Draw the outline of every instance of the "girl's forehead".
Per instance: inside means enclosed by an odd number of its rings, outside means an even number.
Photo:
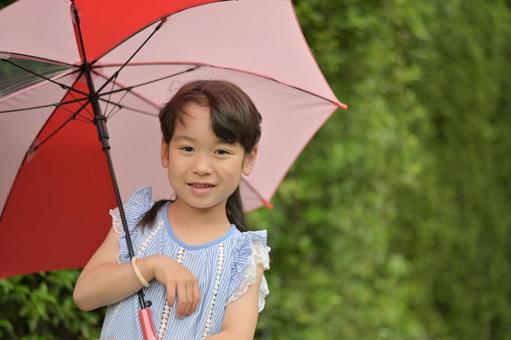
[[[195,130],[200,128],[205,129],[211,129],[210,109],[208,107],[197,105],[193,106],[189,105],[184,107],[176,120],[175,125],[175,129],[190,129]]]
[[[210,114],[210,107],[201,105],[194,103],[189,103],[182,107],[182,112],[176,121],[174,129],[173,138],[175,140],[185,138],[190,140],[217,141],[218,139],[213,130],[211,125]]]
[[[188,102],[183,105],[181,109],[182,113],[180,117],[184,120],[187,119],[205,119],[209,121],[210,120],[210,116],[211,110],[209,106],[205,105],[200,105],[194,102]]]

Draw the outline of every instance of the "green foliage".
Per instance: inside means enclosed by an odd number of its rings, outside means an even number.
[[[96,313],[84,313],[78,310],[72,299],[73,287],[79,272],[74,270],[46,273],[42,272],[38,274],[21,276],[0,280],[0,310],[2,316],[0,320],[0,338],[32,340],[39,339],[86,339],[97,338],[99,334],[98,326],[103,318],[104,312],[100,311]]]
[[[253,216],[254,222],[273,226],[270,233],[274,248],[274,268],[270,282],[273,291],[283,289],[282,297],[273,295],[262,318],[268,338],[292,339],[386,339],[509,339],[511,311],[506,302],[511,291],[509,251],[510,228],[509,197],[509,152],[511,144],[507,133],[510,121],[508,66],[510,43],[509,7],[503,2],[475,2],[469,7],[460,2],[418,2],[406,1],[368,2],[308,1],[296,2],[299,17],[313,51],[339,97],[350,105],[350,111],[336,113],[319,132],[292,169],[274,200],[275,211],[258,211]]]
[[[509,155],[511,148],[511,79],[511,5],[505,1],[424,1],[400,0],[377,1],[295,0],[297,14],[312,51],[334,90],[351,109],[336,112],[306,148],[292,168],[273,199],[274,210],[259,210],[249,215],[250,224],[269,229],[272,268],[267,275],[271,292],[258,324],[257,339],[511,339],[511,262],[511,159]],[[45,338],[90,338],[96,336],[105,310],[83,314],[74,307],[71,298],[76,271],[63,271],[0,280],[0,337],[32,339]]]

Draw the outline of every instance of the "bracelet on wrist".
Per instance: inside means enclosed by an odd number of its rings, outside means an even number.
[[[149,283],[147,281],[143,276],[136,264],[136,260],[139,258],[137,256],[133,256],[135,257],[132,257],[131,262],[133,269],[136,275],[139,280],[144,286],[145,287],[149,287]]]

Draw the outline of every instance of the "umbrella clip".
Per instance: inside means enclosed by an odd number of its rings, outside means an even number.
[[[160,22],[155,29],[155,31],[159,30],[167,20],[167,17],[164,17],[160,19]]]
[[[38,148],[38,146],[35,141],[34,143],[32,143],[27,151],[25,158],[25,162],[27,162],[27,163],[31,161],[35,155],[36,152]]]

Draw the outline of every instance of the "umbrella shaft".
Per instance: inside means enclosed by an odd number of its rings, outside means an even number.
[[[130,258],[134,257],[134,252],[130,235],[127,226],[127,222],[120,194],[110,153],[109,136],[105,116],[102,112],[99,103],[99,97],[94,86],[90,66],[87,62],[84,55],[84,62],[82,66],[84,74],[86,78],[89,90],[89,99],[92,105],[94,116],[94,121],[98,131],[99,139],[106,157],[112,181],[114,192],[120,213],[124,231],[126,235],[126,241]],[[142,290],[138,291],[138,298],[141,309],[149,307],[144,298]]]
[[[98,132],[99,139],[102,145],[102,149],[106,151],[106,150],[110,150],[108,129],[106,125],[106,118],[103,114],[97,115],[95,113],[95,116],[94,121],[97,128]]]

